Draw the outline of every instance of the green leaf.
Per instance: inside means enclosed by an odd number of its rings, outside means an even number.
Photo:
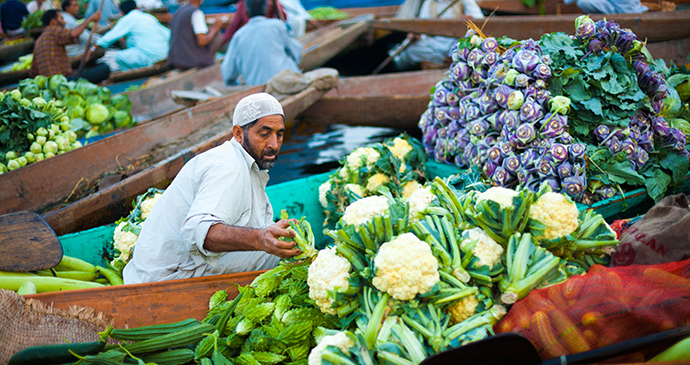
[[[689,166],[688,159],[683,156],[679,154],[662,151],[660,154],[659,164],[664,168],[669,170],[672,172],[673,182],[675,186],[681,186],[685,181],[685,176],[687,175]]]
[[[588,111],[589,110],[595,114],[601,116],[603,116],[602,106],[601,101],[597,98],[591,98],[591,99],[584,101],[579,102],[586,107]]]
[[[637,172],[632,168],[632,164],[628,161],[621,161],[608,164],[600,167],[606,172],[610,181],[614,183],[621,184],[626,183],[630,185],[641,185],[645,184],[645,179]]]
[[[660,169],[654,169],[648,171],[652,172],[652,176],[645,178],[645,184],[647,191],[649,195],[655,202],[664,196],[668,186],[671,182],[671,177]]]

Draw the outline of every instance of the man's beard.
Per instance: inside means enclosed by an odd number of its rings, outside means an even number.
[[[241,144],[248,153],[256,162],[260,169],[270,170],[275,164],[278,158],[277,151],[271,148],[267,148],[262,151],[258,151],[249,141],[245,133],[243,140]],[[275,158],[268,160],[263,157],[267,155],[274,155]]]

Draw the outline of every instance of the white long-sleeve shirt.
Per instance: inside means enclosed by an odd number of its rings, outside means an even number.
[[[127,49],[137,49],[154,63],[167,57],[169,51],[170,37],[171,31],[162,25],[154,16],[135,9],[131,11],[126,15],[119,19],[113,28],[101,37],[97,44],[103,48],[107,48],[121,38],[126,37]]]
[[[90,34],[91,34],[89,30],[86,29],[79,35],[77,43],[72,44],[65,46],[67,53],[68,57],[72,57],[83,54],[86,48]],[[66,23],[64,28],[71,29],[76,28],[79,24],[74,16],[66,12],[62,12],[63,18]],[[94,34],[92,38],[92,43],[96,43],[100,39],[101,35],[99,34]]]
[[[123,271],[125,284],[177,279],[211,275],[269,269],[277,265],[279,258],[261,251],[229,252],[221,253],[208,251],[202,246],[211,225],[223,223],[232,226],[264,228],[273,223],[273,209],[264,190],[269,178],[267,170],[260,170],[255,161],[236,140],[231,140],[188,161],[156,204],[147,219],[135,246],[133,257]]]
[[[244,26],[237,31],[231,40],[221,66],[222,77],[226,84],[235,84],[240,75],[244,78],[246,85],[260,85],[265,83],[272,77],[285,69],[289,69],[295,72],[300,72],[298,65],[302,57],[302,45],[288,33],[285,23],[277,19],[268,19],[262,16],[254,16]]]

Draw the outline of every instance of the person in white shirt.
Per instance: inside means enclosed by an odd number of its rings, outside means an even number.
[[[70,29],[76,28],[79,24],[76,17],[79,11],[79,8],[77,0],[64,0],[61,5],[63,10],[62,15],[65,22],[65,28]],[[83,54],[86,49],[89,38],[91,34],[89,30],[84,30],[79,36],[76,43],[65,46],[68,58]],[[95,33],[92,37],[92,44],[95,44],[100,39],[101,35]]]
[[[407,70],[416,67],[420,62],[425,61],[438,64],[443,63],[456,39],[448,37],[437,36],[421,35],[410,33],[407,37],[407,42],[411,43],[397,56],[393,60],[395,67],[399,70]],[[452,0],[426,0],[422,3],[419,13],[418,18],[423,19],[437,19],[441,13],[440,19],[446,19],[459,18],[462,14],[477,19],[485,18],[475,0],[463,0],[457,3]]]
[[[279,0],[280,5],[282,5],[287,17],[286,22],[289,28],[289,32],[293,37],[297,38],[305,34],[306,30],[306,23],[311,17],[307,10],[303,7],[299,0]]]
[[[129,284],[269,269],[275,267],[280,259],[294,256],[300,253],[293,242],[281,241],[279,237],[294,237],[294,232],[287,230],[290,221],[284,219],[273,224],[273,210],[265,190],[269,178],[268,170],[274,166],[283,141],[284,128],[284,113],[281,105],[274,97],[266,93],[248,95],[238,103],[233,113],[233,139],[193,158],[186,163],[151,211],[135,245],[132,259],[123,270],[124,284]]]
[[[582,11],[589,14],[596,13],[610,14],[621,13],[639,13],[646,12],[649,8],[642,5],[640,0],[565,0],[565,4],[569,4],[575,2]]]
[[[29,12],[31,14],[39,10],[45,10],[56,9],[55,5],[53,4],[51,0],[33,0],[27,4],[27,9]]]

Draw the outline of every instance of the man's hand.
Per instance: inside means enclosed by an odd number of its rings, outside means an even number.
[[[289,221],[298,222],[294,219],[288,220],[283,219],[267,227],[261,234],[261,239],[263,247],[263,251],[281,258],[286,258],[296,256],[302,252],[298,249],[294,249],[295,245],[295,242],[288,242],[278,239],[281,237],[294,237],[295,233],[287,229],[289,226]]]
[[[223,24],[224,26],[224,21],[223,17],[218,17],[220,18],[217,18],[212,26],[212,31],[214,28],[216,32],[223,28]]]
[[[97,11],[88,18],[87,23],[94,22],[96,23],[100,21],[101,17],[101,12],[99,11],[101,10]]]
[[[408,33],[407,35],[407,39],[411,42],[414,42],[420,39],[421,35],[419,34],[412,33]]]

